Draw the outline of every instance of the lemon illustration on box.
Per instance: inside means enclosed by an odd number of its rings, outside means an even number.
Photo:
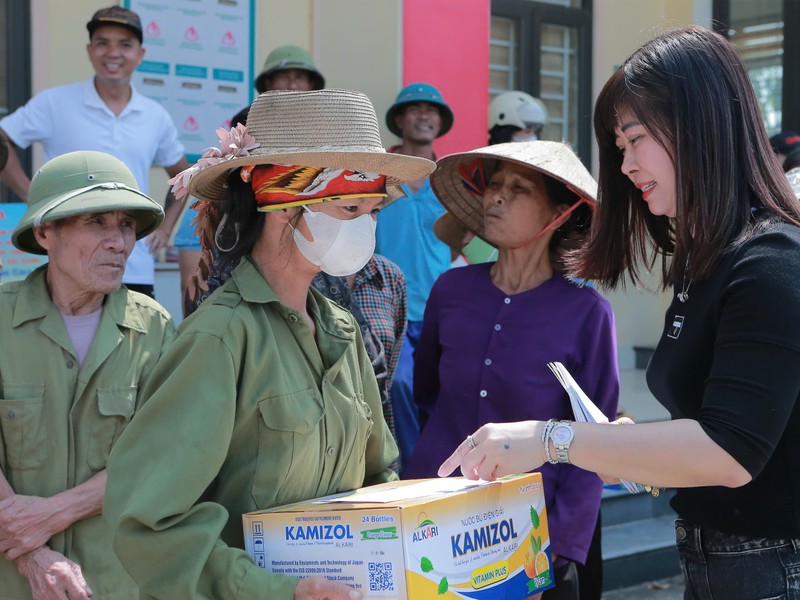
[[[553,586],[551,554],[542,481],[539,472],[507,477],[495,482],[475,482],[460,478],[434,479],[395,482],[243,515],[246,549],[259,565],[273,572],[298,577],[321,575],[361,590],[366,598],[401,599],[444,599],[515,600],[529,598]]]

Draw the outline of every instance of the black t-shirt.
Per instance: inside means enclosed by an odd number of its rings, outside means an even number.
[[[664,331],[647,370],[647,382],[655,397],[670,411],[672,418],[696,419],[710,437],[740,463],[755,479],[741,488],[710,487],[679,489],[671,504],[681,518],[722,531],[754,537],[775,538],[800,537],[800,327],[800,229],[786,224],[774,225],[727,254],[709,280],[689,285],[687,302],[681,303],[675,295],[666,315]]]

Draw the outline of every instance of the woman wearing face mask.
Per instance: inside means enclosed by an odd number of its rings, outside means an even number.
[[[582,287],[553,269],[549,255],[575,231],[585,231],[591,219],[596,183],[571,149],[563,143],[537,141],[495,145],[442,158],[431,178],[432,189],[451,214],[469,230],[499,248],[498,261],[452,269],[439,277],[427,302],[414,374],[415,394],[424,428],[403,477],[432,477],[453,448],[484,423],[526,419],[572,418],[569,399],[546,363],[560,360],[605,414],[615,416],[619,391],[613,314],[609,303],[593,289]],[[598,516],[602,482],[596,475],[571,466],[548,464],[541,468],[555,565],[556,588],[543,594],[545,598],[579,598],[575,563],[584,563]]]
[[[250,110],[248,134],[242,128],[222,134],[222,151],[212,152],[177,180],[179,194],[188,180],[188,192],[216,205],[220,221],[213,234],[213,223],[203,237],[220,248],[212,271],[223,282],[183,324],[173,350],[161,359],[131,434],[122,437],[109,464],[108,491],[104,509],[113,530],[115,551],[146,597],[173,598],[358,599],[362,595],[350,587],[318,577],[298,579],[260,569],[244,550],[241,514],[396,478],[388,468],[398,453],[382,416],[376,381],[353,316],[308,287],[319,269],[338,275],[354,273],[368,261],[374,248],[375,212],[388,201],[393,186],[428,175],[435,165],[430,161],[383,152],[374,110],[365,95],[338,89],[305,92],[268,92],[258,97]]]

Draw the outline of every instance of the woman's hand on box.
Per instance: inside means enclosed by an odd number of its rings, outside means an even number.
[[[447,477],[460,465],[463,476],[473,480],[480,479],[491,481],[509,474],[528,472],[542,465],[545,461],[541,433],[544,424],[539,421],[524,421],[512,423],[490,423],[483,426],[459,445],[453,453],[439,468],[438,473],[440,477]]]

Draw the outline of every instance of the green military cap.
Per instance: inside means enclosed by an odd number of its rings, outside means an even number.
[[[28,208],[12,234],[12,243],[20,250],[36,254],[46,254],[45,250],[37,243],[32,229],[46,222],[54,221],[75,215],[123,210],[132,212],[136,223],[136,239],[147,235],[158,227],[164,218],[164,212],[160,204],[141,192],[132,173],[122,161],[106,153],[93,151],[78,151],[61,155],[45,163],[32,178],[28,193]]]
[[[254,81],[254,85],[259,94],[267,90],[266,79],[276,72],[283,70],[296,69],[308,71],[311,79],[314,90],[324,89],[325,85],[324,77],[317,69],[310,55],[305,49],[291,45],[286,45],[274,49],[267,57],[263,69]]]

